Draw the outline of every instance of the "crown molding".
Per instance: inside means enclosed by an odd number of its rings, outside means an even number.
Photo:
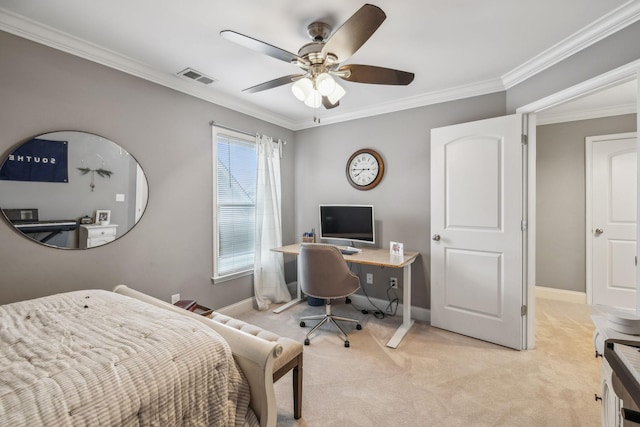
[[[628,2],[549,49],[499,78],[435,91],[386,103],[374,105],[367,108],[343,112],[324,118],[321,123],[294,121],[287,117],[264,110],[225,94],[215,93],[208,87],[200,87],[177,76],[158,71],[147,65],[128,57],[60,31],[6,10],[0,7],[0,29],[7,32],[149,81],[203,100],[294,131],[410,109],[503,91],[508,89],[594,43],[614,33],[640,19],[640,0],[633,0]]]
[[[318,123],[311,121],[294,121],[281,115],[274,114],[231,97],[212,92],[211,88],[197,86],[176,76],[157,71],[149,66],[133,59],[14,13],[0,7],[0,29],[18,36],[126,73],[161,85],[198,98],[268,122],[295,131],[313,127],[357,119],[481,95],[504,90],[501,79],[470,84],[432,92],[391,102],[330,116]]]
[[[326,118],[321,118],[321,123],[298,122],[293,130],[298,130],[343,122],[384,114],[452,101],[503,91],[504,89],[501,79],[494,79],[485,81],[446,89],[427,93],[417,96],[404,98],[392,102],[377,104],[367,108],[362,108],[335,115],[330,116]]]
[[[545,51],[507,73],[502,76],[502,80],[505,90],[509,89],[595,43],[632,24],[640,19],[640,0],[631,0],[566,38]]]
[[[283,117],[241,102],[234,98],[218,93],[213,93],[209,87],[201,87],[182,79],[177,76],[158,71],[147,65],[128,57],[60,31],[6,10],[0,7],[0,29],[7,32],[21,37],[126,73],[166,87],[241,113],[290,129],[293,127],[294,123]]]

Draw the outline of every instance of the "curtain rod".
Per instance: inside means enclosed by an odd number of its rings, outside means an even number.
[[[236,132],[255,137],[258,133],[253,133],[228,126],[222,125],[218,123],[217,123],[212,120],[210,123],[211,126],[214,126],[228,130]],[[286,146],[287,142],[283,140],[283,144]]]
[[[212,120],[209,125],[219,127],[224,129],[240,133],[251,136],[256,136],[255,132],[253,133],[242,130],[227,126],[216,123]]]

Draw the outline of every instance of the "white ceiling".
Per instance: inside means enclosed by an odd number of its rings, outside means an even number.
[[[299,71],[295,66],[249,50],[220,37],[220,30],[231,29],[294,53],[309,41],[305,27],[314,20],[322,20],[337,28],[365,3],[356,1],[326,0],[317,3],[297,0],[109,0],[0,0],[0,29],[49,45],[295,130],[313,126],[314,113],[326,124],[507,89],[581,48],[640,18],[640,0],[403,0],[379,0],[374,3],[385,11],[387,19],[362,48],[345,63],[374,65],[414,72],[415,80],[407,87],[370,85],[344,82],[347,94],[336,109],[315,111],[293,98],[289,85],[254,94],[241,93],[242,89]],[[207,87],[175,75],[188,66],[217,80]]]

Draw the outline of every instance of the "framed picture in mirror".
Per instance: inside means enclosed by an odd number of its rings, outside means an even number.
[[[96,210],[95,221],[96,224],[105,225],[109,225],[110,222],[111,212],[110,210]]]

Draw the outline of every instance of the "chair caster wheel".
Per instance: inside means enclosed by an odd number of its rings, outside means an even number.
[[[346,297],[345,302],[346,304],[350,304],[351,303],[351,299],[348,297]]]
[[[362,328],[361,324],[357,324],[356,327],[357,330],[361,330]]]
[[[304,341],[304,345],[308,346],[310,343],[309,339],[305,339]]]
[[[346,347],[350,347],[350,345],[349,341],[345,341],[344,346]]]
[[[304,321],[301,321],[300,323],[300,327],[305,327],[306,325]]]

